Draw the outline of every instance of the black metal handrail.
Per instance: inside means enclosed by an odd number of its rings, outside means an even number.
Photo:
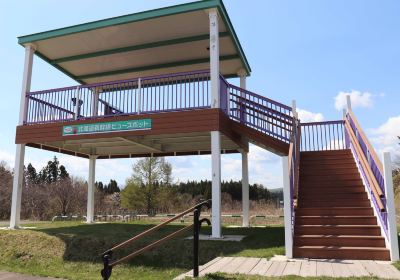
[[[103,280],[108,280],[111,276],[113,267],[129,260],[145,252],[150,250],[188,230],[193,228],[193,277],[198,277],[199,273],[199,234],[202,223],[206,222],[209,226],[211,224],[210,220],[206,218],[200,219],[200,214],[203,207],[211,208],[211,200],[206,200],[188,209],[172,218],[137,235],[113,247],[102,254],[103,266],[101,273]],[[138,250],[118,260],[112,261],[112,256],[115,251],[124,247],[143,237],[148,235],[153,232],[182,217],[191,212],[193,212],[193,224],[189,225],[170,234]]]

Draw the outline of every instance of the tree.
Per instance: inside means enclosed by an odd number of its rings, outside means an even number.
[[[48,164],[40,171],[39,176],[39,180],[42,182],[48,183],[52,183],[57,181],[61,179],[69,178],[69,174],[64,166],[59,164],[59,162],[56,156],[55,156],[52,161],[48,161]]]
[[[172,167],[170,163],[166,162],[164,158],[160,157],[150,157],[139,160],[133,167],[133,173],[130,179],[127,180],[127,186],[121,193],[121,201],[123,207],[136,210],[145,208],[148,214],[152,214],[154,211],[159,201],[159,195],[161,192],[161,188],[170,186],[172,182]]]
[[[11,204],[12,188],[13,175],[12,173],[8,168],[5,162],[1,161],[0,164],[0,219],[4,220],[5,219],[9,219],[10,215]]]
[[[104,186],[104,191],[108,194],[112,194],[118,192],[118,193],[120,192],[120,188],[119,188],[117,183],[116,181],[111,179],[109,183],[105,188]]]

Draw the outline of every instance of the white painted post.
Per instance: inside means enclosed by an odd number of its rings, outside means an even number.
[[[285,238],[285,250],[287,258],[293,258],[293,237],[292,232],[291,211],[291,207],[290,186],[289,173],[288,156],[282,157],[283,177],[283,181],[284,203],[284,216]]]
[[[212,170],[212,238],[222,238],[221,231],[221,146],[220,131],[211,131],[211,148]],[[210,36],[210,68],[211,90],[211,108],[220,108],[220,92],[219,49],[219,36],[218,13],[217,9],[210,9],[209,12]]]
[[[218,13],[217,9],[209,9],[210,35],[210,67],[211,89],[211,108],[220,108],[220,79],[219,74],[220,76],[219,65],[219,32],[218,17]]]
[[[23,180],[24,166],[25,148],[25,144],[17,144],[16,147],[15,161],[14,172],[13,184],[12,203],[11,207],[10,228],[15,229],[19,228],[20,221],[20,217],[21,203]],[[28,104],[28,99],[27,101],[26,95],[30,90],[32,73],[33,59],[33,55],[36,48],[32,45],[27,45],[25,48],[25,60],[24,65],[22,85],[20,105],[19,125],[23,125],[26,120]]]
[[[240,88],[245,89],[246,89],[246,71],[244,69],[240,69],[242,70],[238,71],[238,73],[237,73],[240,79]]]
[[[138,88],[137,93],[138,91],[137,102],[137,114],[140,114],[141,108],[141,78],[138,78]]]
[[[79,107],[80,99],[80,88],[81,87],[77,86],[75,92],[75,118],[73,119],[78,120],[79,115],[80,111],[80,105]]]
[[[95,176],[96,156],[90,156],[89,159],[89,172],[88,183],[87,204],[87,216],[86,214],[87,219],[86,223],[93,223],[94,221],[94,202],[95,182]]]
[[[297,104],[296,100],[292,100],[292,109],[293,117],[297,118],[298,117],[297,110]]]
[[[399,258],[398,236],[397,229],[396,216],[394,198],[392,171],[391,157],[389,152],[384,152],[383,155],[384,180],[385,184],[386,204],[388,219],[388,230],[391,260],[394,261],[398,261]]]
[[[98,108],[99,98],[100,92],[96,89],[94,89],[92,93],[92,107],[91,105],[92,116],[96,117],[97,115],[98,117]]]
[[[243,218],[242,223],[242,227],[248,227],[250,226],[249,217],[249,207],[250,209],[249,202],[249,186],[248,165],[248,153],[242,149],[241,153],[242,159],[242,205]]]
[[[242,99],[240,103],[241,104],[239,108],[240,115],[239,116],[241,122],[246,122],[246,112],[245,101],[243,100],[246,100],[246,93],[242,91],[241,93],[241,97]],[[245,89],[246,89],[246,71],[243,69],[242,69],[237,73],[240,79],[240,88]]]
[[[220,131],[211,131],[211,150],[212,172],[212,238],[222,238],[221,229],[221,146]]]
[[[347,110],[348,112],[352,110],[351,103],[351,99],[350,95],[347,95],[346,98]]]

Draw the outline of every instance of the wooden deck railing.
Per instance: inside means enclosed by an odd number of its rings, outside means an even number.
[[[112,270],[115,266],[128,261],[133,258],[142,254],[183,233],[193,229],[193,244],[194,248],[193,269],[193,276],[198,278],[199,270],[199,246],[199,233],[202,223],[205,222],[209,225],[211,224],[209,220],[205,218],[200,220],[201,211],[203,207],[211,208],[211,200],[206,200],[194,206],[166,221],[143,232],[126,241],[119,244],[108,250],[102,254],[102,258],[104,267],[101,271],[102,280],[108,280],[111,276]],[[138,250],[118,260],[112,261],[113,253],[117,250],[124,248],[138,240],[164,227],[174,221],[193,211],[193,223],[170,234]]]
[[[230,117],[231,118],[245,125],[284,142],[289,143],[293,127],[293,121],[292,108],[288,106],[254,93],[231,84],[228,84],[227,91],[228,89],[227,111]]]
[[[25,123],[30,124],[95,118],[119,115],[125,115],[174,111],[191,110],[210,107],[211,94],[210,89],[210,75],[208,70],[173,74],[100,83],[46,90],[27,93],[28,110],[27,110]]]
[[[370,196],[379,218],[384,229],[385,234],[388,236],[388,219],[386,206],[385,189],[385,185],[383,173],[383,166],[376,153],[365,134],[352,111],[350,109],[346,116],[345,124],[346,132],[346,147],[352,150],[364,181],[370,193]]]

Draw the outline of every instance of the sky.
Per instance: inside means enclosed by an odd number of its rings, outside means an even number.
[[[393,157],[400,155],[397,137],[400,133],[400,30],[400,1],[344,0],[331,1],[325,0],[256,0],[246,1],[224,0],[225,5],[237,34],[252,68],[252,73],[247,82],[247,89],[289,105],[295,98],[299,111],[300,118],[303,122],[341,119],[346,96],[350,93],[354,111],[378,153],[391,150]],[[0,5],[0,77],[1,85],[0,118],[1,122],[0,139],[0,161],[5,161],[11,169],[14,165],[15,142],[15,130],[18,120],[24,53],[24,49],[17,44],[16,37],[76,24],[187,2],[175,0],[129,0],[108,1],[104,0],[66,1],[39,0],[35,1],[1,0]],[[282,186],[281,158],[255,146],[251,146],[249,157],[250,183],[259,183],[269,188],[277,188]],[[211,179],[211,164],[209,156],[167,157],[173,166],[173,176],[175,181]],[[72,175],[87,178],[88,160],[27,147],[25,164],[32,163],[39,171],[55,154]],[[32,91],[74,85],[74,81],[36,57],[33,62]],[[128,159],[98,160],[95,180],[108,181],[115,178],[121,187],[131,174],[134,160]],[[241,176],[241,155],[222,155],[222,179],[227,180],[238,180]]]

